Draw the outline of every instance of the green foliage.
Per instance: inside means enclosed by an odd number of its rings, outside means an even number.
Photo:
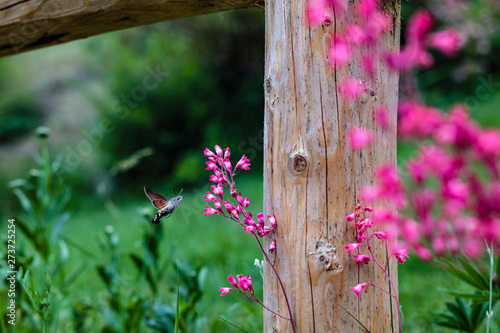
[[[17,92],[13,94],[3,94],[0,100],[0,144],[14,141],[27,134],[32,132],[37,126],[41,125],[43,117],[42,116],[42,107],[33,97],[26,93],[22,92]]]
[[[16,303],[18,307],[17,322],[14,331],[21,332],[48,332],[63,331],[86,332],[90,331],[113,332],[139,332],[149,329],[164,332],[174,332],[176,324],[181,331],[197,332],[203,327],[197,305],[203,295],[202,291],[207,269],[202,267],[195,268],[187,262],[172,261],[173,247],[166,257],[162,255],[163,225],[153,228],[149,223],[149,216],[144,218],[142,238],[137,242],[139,253],[121,247],[119,235],[109,226],[105,227],[98,244],[102,254],[96,255],[86,248],[87,239],[82,239],[77,242],[63,236],[63,225],[71,219],[67,208],[72,194],[61,177],[59,160],[51,161],[48,146],[48,130],[41,127],[38,131],[41,147],[36,159],[39,168],[31,170],[29,178],[13,180],[10,184],[24,212],[24,218],[15,217],[15,225],[20,232],[17,237],[32,245],[28,248],[17,242],[16,260],[17,274]],[[95,294],[80,293],[71,286],[82,275],[88,277],[93,271],[107,292]],[[172,274],[168,274],[170,268],[175,269],[179,280],[176,295],[173,288],[164,287],[171,285]],[[6,285],[2,282],[0,290],[2,300],[7,296]],[[130,270],[123,274],[126,267],[134,267],[135,278],[130,280]],[[1,308],[1,316],[5,317],[7,309]],[[76,261],[78,254],[88,259]],[[2,260],[2,272],[7,270]],[[5,328],[5,323],[2,319],[0,327]],[[70,247],[77,251],[70,251]]]
[[[500,298],[500,284],[496,280],[491,286],[490,292],[490,274],[494,274],[486,269],[483,273],[476,264],[470,260],[459,257],[458,261],[462,267],[458,268],[454,262],[448,262],[446,269],[450,273],[473,288],[473,291],[467,292],[456,290],[448,290],[447,293],[454,297],[454,302],[446,302],[447,312],[438,313],[434,322],[438,325],[458,330],[462,332],[477,332],[482,330],[485,317],[486,319],[490,300],[492,300],[492,308]],[[499,258],[495,258],[496,274],[498,274],[499,266]]]

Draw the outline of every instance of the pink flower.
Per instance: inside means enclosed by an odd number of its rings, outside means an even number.
[[[492,129],[488,129],[483,131],[479,133],[476,144],[475,151],[481,156],[485,158],[489,158],[493,159],[497,158],[500,154],[500,131]]]
[[[249,198],[245,198],[243,202],[244,207],[247,208],[249,206],[250,202]]]
[[[223,188],[221,184],[220,183],[217,185],[212,185],[211,188],[212,192],[217,196],[222,199],[223,197]]]
[[[367,291],[366,289],[369,285],[369,283],[362,283],[350,288],[355,292],[356,296],[360,296],[359,295],[364,288],[366,293]]]
[[[230,156],[230,148],[228,147],[224,149],[224,160],[228,160]]]
[[[207,148],[205,148],[204,153],[204,155],[210,159],[211,160],[216,158],[216,155],[211,151]]]
[[[233,205],[229,202],[229,200],[227,201],[222,201],[222,203],[226,209],[229,214],[232,214],[232,212],[234,209]]]
[[[246,276],[246,277],[242,275],[237,275],[238,282],[238,286],[245,291],[253,292],[253,287],[251,281],[252,277],[251,279],[250,275]]]
[[[373,232],[372,235],[376,236],[378,239],[383,240],[387,240],[389,237],[387,232],[385,231],[381,231],[377,232]]]
[[[222,158],[223,154],[223,151],[220,146],[216,145],[215,144],[215,148],[214,146],[217,156],[218,157]]]
[[[214,206],[217,210],[218,211],[221,213],[223,213],[222,205],[221,204],[219,200],[218,199],[214,199],[213,202]]]
[[[235,198],[237,195],[236,189],[233,184],[232,186],[231,184],[230,189],[230,194],[232,198]]]
[[[276,242],[273,240],[270,245],[269,248],[269,252],[271,253],[275,251],[276,247]]]
[[[376,68],[375,67],[375,62],[374,57],[370,54],[363,56],[362,60],[361,61],[361,67],[365,73],[366,74],[371,77],[372,77],[375,72]]]
[[[418,139],[431,137],[440,126],[445,122],[441,111],[435,108],[422,105],[416,102],[407,101],[400,103],[398,112],[400,117],[398,125],[398,130],[400,135],[406,138],[413,139]]]
[[[390,118],[389,120],[390,115],[388,110],[387,107],[383,106],[378,106],[374,111],[375,120],[380,127],[384,130],[388,130],[390,123]]]
[[[215,209],[211,207],[207,204],[207,208],[204,209],[205,213],[202,215],[206,216],[215,214],[219,214],[219,212]]]
[[[274,216],[268,216],[269,221],[273,228],[276,228],[276,220]]]
[[[235,168],[235,170],[239,168],[246,170],[249,170],[251,164],[249,163],[249,159],[244,155],[243,155],[236,165]]]
[[[355,264],[368,264],[370,260],[370,257],[367,256],[362,254],[359,254],[354,256],[355,262]]]
[[[207,166],[206,170],[211,170],[218,169],[217,165],[216,164],[216,163],[211,160],[207,161],[206,162]]]
[[[246,225],[243,229],[245,233],[251,233],[257,229],[255,226],[251,225]]]
[[[229,283],[235,287],[238,287],[238,284],[235,279],[233,275],[229,275],[228,277],[228,281],[231,282]]]
[[[307,2],[307,9],[306,20],[308,24],[314,27],[318,26],[324,23],[328,16],[327,5],[325,0],[311,0]]]
[[[364,89],[363,84],[361,80],[352,78],[348,78],[343,80],[340,85],[340,91],[342,95],[346,98],[351,99],[355,99],[360,97],[364,91]]]
[[[352,213],[346,216],[345,217],[348,222],[353,221],[356,217],[360,215],[360,212],[354,212],[356,213]]]
[[[366,218],[364,218],[360,220],[355,224],[356,228],[357,228],[363,231],[369,228],[372,228],[373,224],[373,223],[370,219]]]
[[[350,42],[354,44],[359,44],[364,42],[367,40],[367,36],[363,28],[362,29],[359,25],[353,24],[351,24],[347,26],[345,33],[345,38]]]
[[[333,38],[330,44],[328,55],[328,60],[331,65],[336,67],[341,66],[348,62],[351,57],[351,47],[345,42],[340,38]]]
[[[252,214],[247,212],[245,217],[244,219],[244,223],[247,224],[245,225],[256,226],[256,223],[253,221]]]
[[[259,226],[263,227],[265,223],[264,218],[264,214],[262,213],[258,213],[257,216],[257,218]]]
[[[361,150],[369,145],[372,141],[372,135],[371,131],[361,128],[355,128],[350,131],[349,136],[349,142],[351,149],[356,150]]]
[[[462,47],[464,43],[461,35],[458,31],[450,29],[450,30],[441,31],[434,33],[430,34],[428,38],[428,45],[438,50],[447,56],[450,57],[454,56],[458,50]]]
[[[223,296],[232,290],[234,289],[227,287],[220,287],[218,291],[221,292],[220,296]]]
[[[348,254],[351,253],[358,248],[361,244],[359,243],[346,243],[348,244],[344,247],[348,250],[347,251]]]
[[[405,262],[407,257],[408,258],[409,258],[408,248],[407,246],[406,248],[398,250],[393,251],[391,255],[394,255],[397,261],[401,264]]]
[[[214,200],[215,199],[217,198],[209,191],[207,195],[206,193],[204,196],[206,198],[205,202],[210,202]]]
[[[259,228],[258,226],[257,234],[261,237],[263,237],[271,232],[271,229],[267,226],[266,226]]]

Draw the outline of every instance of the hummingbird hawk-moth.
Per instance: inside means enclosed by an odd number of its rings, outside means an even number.
[[[158,211],[155,215],[154,219],[152,221],[153,224],[157,225],[160,223],[160,219],[164,217],[169,217],[175,210],[178,206],[180,202],[184,197],[180,195],[182,192],[182,188],[178,195],[171,199],[169,199],[158,193],[144,186],[145,195],[149,198],[152,203],[154,207],[158,209]]]

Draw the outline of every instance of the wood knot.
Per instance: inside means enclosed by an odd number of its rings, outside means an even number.
[[[265,78],[264,85],[265,92],[266,94],[270,94],[271,90],[271,81],[269,76]]]
[[[299,154],[298,154],[293,157],[292,164],[293,170],[300,173],[304,171],[307,167],[307,162],[305,157]]]

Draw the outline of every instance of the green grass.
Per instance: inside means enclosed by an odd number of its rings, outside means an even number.
[[[250,274],[254,277],[256,292],[262,294],[262,280],[253,265],[254,259],[262,257],[257,245],[250,235],[243,232],[241,227],[219,216],[203,216],[203,208],[207,207],[202,197],[185,196],[178,209],[168,218],[161,221],[164,232],[164,238],[161,246],[164,259],[171,255],[170,260],[188,261],[195,267],[206,266],[208,270],[203,296],[197,310],[209,321],[223,316],[232,323],[244,327],[263,327],[260,316],[249,317],[249,310],[236,309],[240,305],[251,304],[252,307],[258,307],[239,295],[231,293],[222,297],[218,291],[219,286],[228,286],[227,275]],[[124,200],[107,202],[108,209],[99,201],[91,199],[78,210],[63,231],[65,237],[84,248],[94,256],[97,261],[105,260],[98,245],[98,238],[103,235],[103,230],[111,225],[120,239],[119,247],[125,251],[133,251],[140,254],[139,241],[146,228],[156,228],[139,213],[141,208],[150,209],[150,217],[154,217],[154,209],[140,189],[137,196]],[[237,181],[238,190],[251,199],[250,210],[256,214],[262,210],[262,185],[261,177],[251,177],[241,175]],[[99,294],[105,287],[91,267],[73,284],[74,292],[82,297]],[[130,278],[133,285],[136,272],[131,262],[125,260],[122,264],[124,275]],[[161,287],[176,293],[175,268],[170,264],[169,284]],[[70,249],[75,255],[74,265],[90,257],[74,248]],[[237,331],[221,321],[218,325],[221,331]],[[175,295],[170,295],[169,301],[175,301]],[[185,190],[182,194],[190,194]]]

